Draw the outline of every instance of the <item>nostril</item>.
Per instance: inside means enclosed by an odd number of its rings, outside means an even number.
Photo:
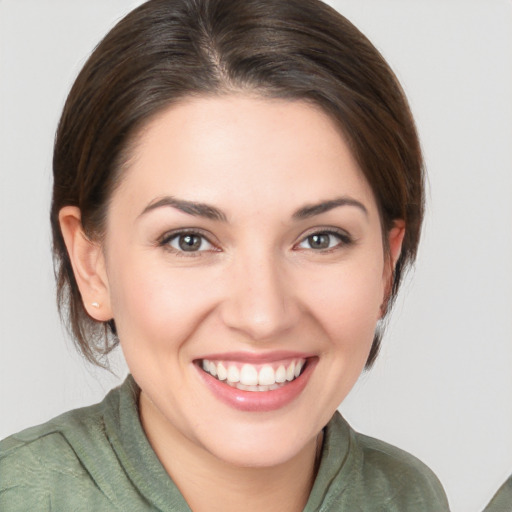
[[[222,305],[221,311],[221,315],[223,323],[230,328],[244,333],[246,337],[256,341],[270,340],[289,329],[298,323],[299,317],[292,307],[287,306],[284,299],[265,301],[260,301],[254,296],[247,299],[234,298]]]

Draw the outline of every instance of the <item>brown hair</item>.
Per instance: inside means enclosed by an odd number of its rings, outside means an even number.
[[[101,239],[109,199],[121,177],[123,164],[131,143],[143,124],[163,109],[187,96],[224,94],[233,91],[246,91],[273,98],[301,99],[314,102],[338,122],[373,192],[380,210],[384,235],[389,230],[394,219],[404,219],[406,232],[400,257],[396,265],[389,304],[396,296],[405,268],[415,260],[423,214],[423,161],[415,127],[406,98],[395,76],[381,55],[363,34],[335,10],[317,0],[151,0],[131,12],[112,29],[93,52],[74,83],[65,105],[56,136],[53,164],[54,181],[51,217],[59,309],[78,347],[89,361],[101,364],[101,360],[118,342],[113,321],[105,324],[94,321],[85,311],[59,225],[58,210],[67,205],[79,206],[84,231],[92,239]],[[367,364],[372,364],[378,352],[381,335],[377,331]]]

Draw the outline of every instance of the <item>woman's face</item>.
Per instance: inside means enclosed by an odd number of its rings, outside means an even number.
[[[383,252],[381,226],[375,199],[340,132],[327,115],[307,103],[232,95],[186,100],[155,117],[140,136],[122,182],[112,197],[105,236],[106,280],[111,308],[127,363],[151,409],[142,408],[143,424],[157,420],[168,434],[225,461],[240,465],[266,466],[290,460],[318,435],[358,378],[368,356],[390,275]]]

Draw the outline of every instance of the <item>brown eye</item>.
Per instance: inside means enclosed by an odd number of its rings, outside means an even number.
[[[297,246],[302,249],[321,251],[349,245],[352,243],[352,239],[348,233],[333,231],[318,231],[320,232],[313,233],[304,238]]]
[[[307,241],[311,249],[326,249],[330,247],[332,235],[325,233],[321,233],[319,234],[315,234],[307,237]]]
[[[185,235],[180,235],[178,238],[178,243],[181,250],[186,251],[196,251],[200,249],[203,241],[202,237],[198,235],[192,234]]]
[[[167,237],[162,240],[161,245],[166,246],[178,253],[192,253],[196,252],[210,251],[214,249],[214,246],[210,243],[206,237],[200,234],[192,232],[183,232],[167,236]]]

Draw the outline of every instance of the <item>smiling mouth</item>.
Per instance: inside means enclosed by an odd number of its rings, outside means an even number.
[[[277,390],[285,386],[299,377],[302,373],[307,365],[307,359],[302,358],[280,363],[271,363],[256,365],[245,363],[239,363],[223,361],[212,361],[207,359],[203,359],[197,362],[199,366],[206,373],[213,377],[217,380],[237,389],[245,391],[260,392]]]

